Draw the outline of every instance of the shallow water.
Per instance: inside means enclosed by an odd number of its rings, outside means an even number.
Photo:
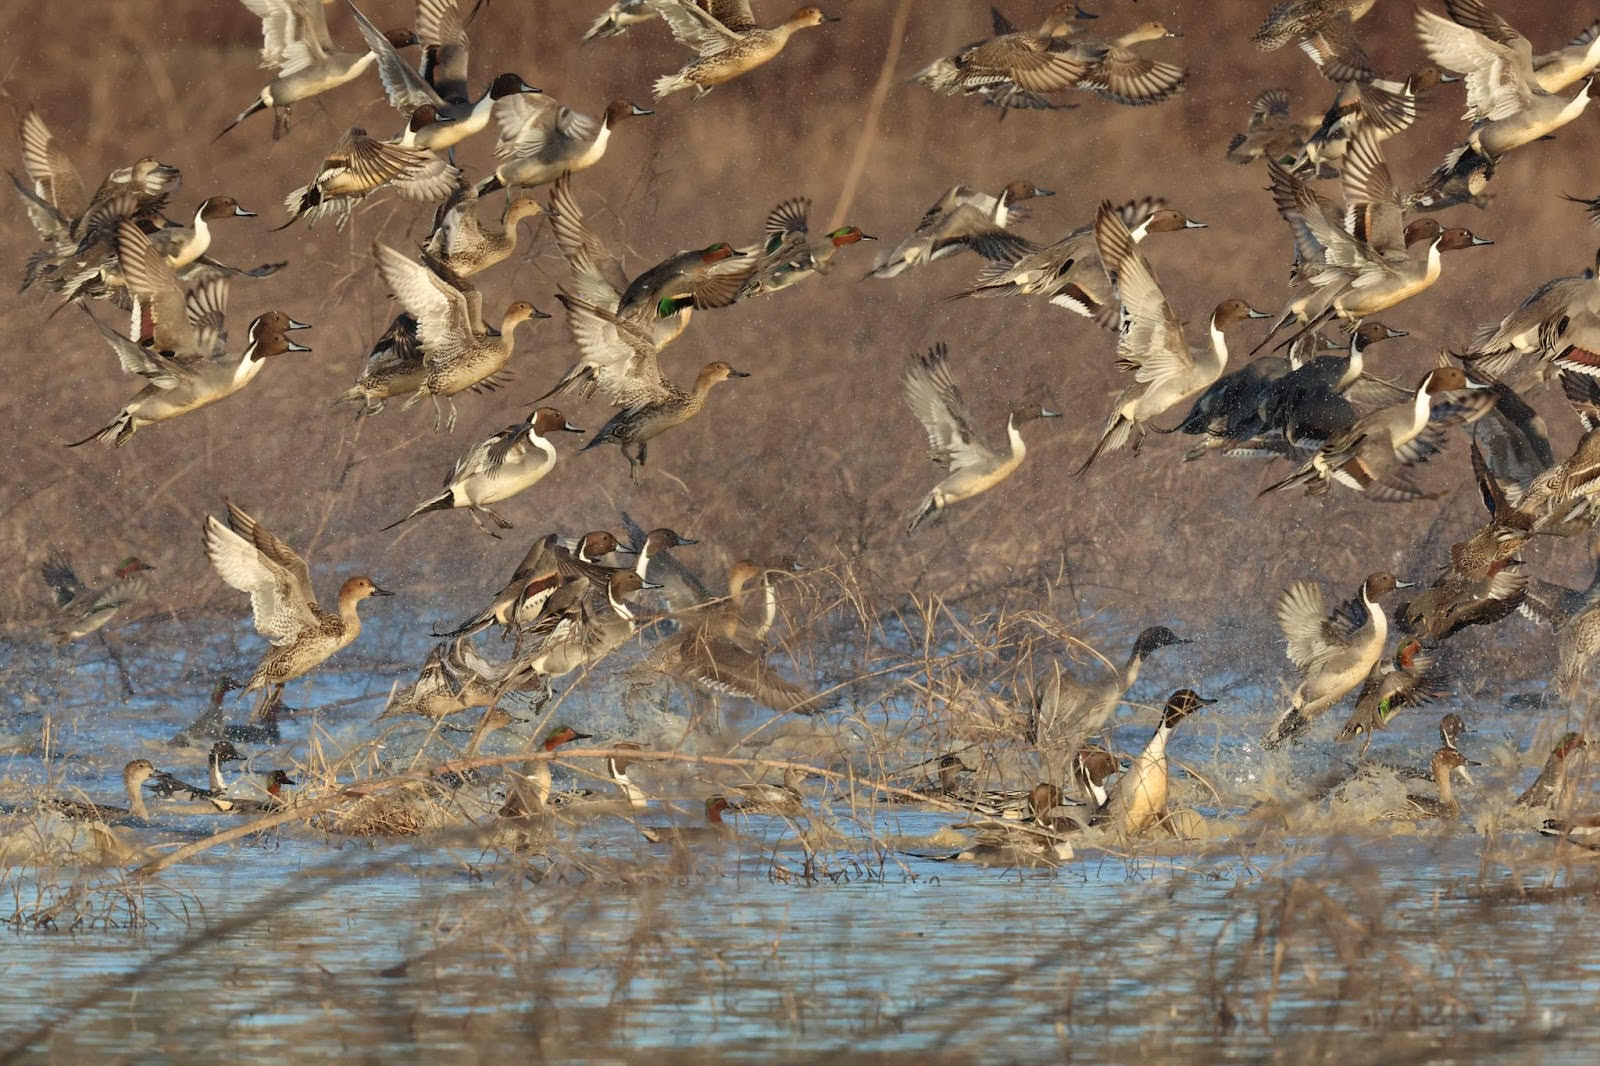
[[[0,1042],[11,1054],[150,1059],[249,1057],[634,1060],[646,1049],[666,1060],[845,1057],[1105,1061],[1592,1061],[1600,936],[1584,918],[1600,876],[1529,831],[1322,834],[1242,823],[1236,842],[1122,854],[1086,846],[1060,870],[1003,870],[930,858],[956,849],[933,834],[955,817],[852,799],[833,785],[809,786],[840,833],[807,853],[783,818],[740,816],[735,839],[680,851],[643,842],[624,818],[570,816],[539,846],[513,856],[469,834],[394,841],[340,838],[298,825],[214,849],[128,889],[134,904],[114,905],[120,872],[5,870],[0,911],[25,910],[35,887],[80,878],[114,889],[91,895],[83,926],[4,933]],[[141,695],[123,702],[117,673],[87,646],[47,659],[6,697],[3,779],[13,798],[49,780],[99,797],[116,795],[121,761],[141,754],[194,780],[204,774],[202,753],[169,749],[164,741],[204,707],[194,664],[216,661],[216,648],[174,641],[174,656],[137,666]],[[1217,789],[1186,788],[1209,817],[1237,817],[1255,788],[1284,769],[1239,740],[1271,714],[1271,693],[1240,684],[1214,718],[1196,721],[1172,753]],[[369,739],[391,675],[354,662],[289,695],[340,708],[290,724],[282,748],[254,755],[251,768],[305,764],[313,746]],[[168,816],[154,808],[154,827],[126,831],[130,841],[159,850],[235,823]],[[612,690],[599,683],[572,692],[564,715],[621,730]],[[822,767],[843,768],[854,732],[822,723],[808,739]],[[1427,750],[1428,715],[1383,740],[1399,758]],[[418,730],[393,731],[376,757],[404,765]],[[703,778],[671,777],[688,821]],[[1480,792],[1496,793],[1520,768],[1481,769]],[[1116,740],[1136,749],[1149,725],[1130,713]],[[57,756],[47,768],[34,749],[49,717]],[[529,727],[512,727],[486,750],[517,751]],[[1326,759],[1315,743],[1296,760]]]

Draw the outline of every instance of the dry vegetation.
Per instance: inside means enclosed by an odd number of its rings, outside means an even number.
[[[703,540],[679,558],[713,580],[733,558],[801,555],[816,571],[796,584],[780,659],[788,675],[834,689],[844,713],[819,722],[705,722],[714,738],[681,746],[663,731],[650,769],[679,794],[793,762],[819,770],[832,814],[776,827],[718,867],[562,832],[523,842],[493,834],[432,779],[441,769],[522,761],[524,754],[459,759],[464,739],[436,729],[311,736],[300,805],[182,856],[269,830],[322,841],[312,830],[426,830],[429,852],[496,891],[446,894],[415,954],[396,968],[410,1013],[352,1020],[332,1002],[372,992],[372,974],[320,974],[317,950],[279,960],[309,985],[283,994],[339,1039],[404,1029],[415,1047],[469,1046],[487,1062],[518,1045],[552,1058],[623,1053],[637,1035],[639,1001],[669,1026],[752,1001],[781,1032],[860,1030],[864,1055],[909,1029],[956,1061],[992,1058],[989,997],[1012,997],[1040,1041],[1118,1031],[1105,1052],[1178,1062],[1239,1030],[1290,1062],[1314,1051],[1420,1062],[1476,1018],[1491,1017],[1507,1055],[1538,1038],[1536,999],[1515,1003],[1472,963],[1535,967],[1523,949],[1436,943],[1496,903],[1593,894],[1593,872],[1532,863],[1516,844],[1472,878],[1431,885],[1450,905],[1418,910],[1416,881],[1390,888],[1359,850],[1298,849],[1294,813],[1275,808],[1227,847],[1169,859],[1109,854],[1087,880],[1158,880],[1165,887],[1073,906],[1078,930],[1096,921],[1104,958],[1083,962],[1080,941],[1033,943],[1025,899],[990,901],[1009,956],[944,999],[903,1003],[805,961],[887,933],[863,914],[790,950],[759,929],[730,927],[724,952],[710,957],[678,923],[681,878],[717,871],[805,886],[910,879],[890,845],[904,835],[886,798],[928,754],[965,747],[996,783],[1034,771],[1017,749],[1018,686],[1045,656],[1121,655],[1128,634],[1162,620],[1200,643],[1162,679],[1270,694],[1286,670],[1269,604],[1285,584],[1308,576],[1345,591],[1377,567],[1425,581],[1479,516],[1460,443],[1424,472],[1429,486],[1454,488],[1440,503],[1378,507],[1347,495],[1254,497],[1268,474],[1251,462],[1182,464],[1171,439],[1103,459],[1083,482],[1067,477],[1097,439],[1115,380],[1110,335],[1053,308],[999,301],[937,302],[971,280],[979,261],[955,257],[889,282],[857,280],[876,248],[852,249],[835,273],[774,297],[703,315],[664,361],[677,378],[715,357],[753,374],[714,395],[706,416],[657,443],[638,486],[611,449],[564,458],[550,478],[503,508],[517,529],[494,543],[453,512],[375,533],[431,493],[461,448],[518,418],[572,358],[560,319],[520,332],[511,388],[462,400],[455,434],[433,435],[427,405],[356,424],[328,410],[393,312],[367,252],[377,237],[403,248],[425,236],[427,216],[392,199],[373,202],[347,228],[273,232],[285,191],[305,181],[345,127],[396,124],[372,77],[296,110],[293,132],[275,143],[262,116],[209,143],[259,87],[257,23],[239,3],[203,0],[107,4],[89,44],[79,7],[0,0],[0,24],[28,26],[29,48],[13,49],[4,84],[13,118],[36,106],[90,179],[148,151],[184,169],[178,208],[227,192],[264,218],[219,229],[213,253],[236,263],[289,260],[279,276],[232,288],[233,322],[275,306],[316,325],[313,355],[283,357],[242,396],[139,434],[127,447],[67,449],[135,390],[82,318],[0,286],[12,387],[0,402],[13,487],[0,524],[0,607],[10,707],[80,718],[122,698],[117,685],[86,694],[33,642],[45,599],[37,568],[54,546],[69,549],[87,579],[133,551],[156,563],[150,616],[113,636],[180,725],[235,649],[243,598],[215,579],[200,549],[201,520],[227,493],[308,555],[325,597],[343,572],[365,572],[405,597],[376,606],[352,659],[388,684],[419,660],[427,626],[496,587],[535,535],[616,526],[619,509]],[[924,61],[987,32],[984,4],[915,0],[895,67],[882,71],[896,0],[831,0],[843,21],[802,37],[776,64],[695,104],[676,96],[617,136],[605,161],[575,183],[585,213],[641,267],[676,248],[753,240],[769,207],[792,195],[814,198],[813,227],[844,220],[893,242],[955,181],[993,189],[1018,176],[1054,189],[1021,230],[1047,240],[1088,219],[1099,200],[1161,194],[1211,228],[1165,239],[1149,253],[1181,313],[1193,323],[1231,294],[1276,309],[1290,247],[1258,172],[1222,160],[1258,89],[1288,87],[1298,114],[1323,108],[1331,92],[1298,53],[1256,54],[1247,41],[1266,4],[1107,4],[1103,25],[1160,17],[1189,34],[1167,48],[1194,68],[1189,90],[1168,105],[1130,110],[1083,98],[1077,111],[1010,115],[901,84]],[[1499,243],[1457,257],[1435,289],[1387,318],[1412,333],[1376,358],[1386,376],[1408,381],[1544,280],[1588,265],[1592,237],[1560,192],[1594,195],[1592,118],[1520,151],[1498,171],[1490,211],[1453,216]],[[936,477],[897,389],[905,354],[943,339],[985,436],[996,441],[1008,406],[1039,398],[1068,417],[1030,427],[1028,462],[1006,485],[908,540],[901,519]],[[491,2],[474,34],[475,71],[510,69],[585,112],[620,94],[647,104],[649,81],[682,58],[658,26],[577,48],[597,4]],[[36,867],[0,863],[0,920],[41,929],[189,923],[181,879],[96,870],[97,841],[26,818],[0,829],[35,849]],[[197,927],[142,965],[197,977],[221,937],[407,857],[356,859],[345,849],[245,915]],[[1497,713],[1501,684],[1548,676],[1555,654],[1524,622],[1457,638],[1477,668],[1458,681],[1468,711]],[[1211,809],[1243,809],[1260,797],[1225,777],[1231,741],[1273,709],[1223,704],[1193,730],[1213,745],[1188,798]],[[1403,182],[1422,177],[1459,138],[1458,90],[1432,98],[1418,130],[1385,148]],[[487,303],[523,297],[552,312],[562,265],[542,230],[532,250],[481,278]],[[571,683],[540,721],[605,706],[609,723],[664,721],[609,681],[613,663]],[[1407,5],[1388,0],[1362,26],[1379,69],[1402,72],[1420,61]],[[1527,1],[1497,5],[1539,42],[1570,32],[1573,17]],[[1543,576],[1573,580],[1591,564],[1576,543],[1534,545],[1528,559]],[[417,796],[404,823],[341,792],[354,779]],[[14,1049],[88,1006],[61,996],[60,1011],[6,1034]],[[65,1057],[94,1047],[107,1019],[91,1015],[55,1046]],[[17,268],[34,238],[21,211],[0,216]],[[510,985],[526,1014],[449,1013],[475,994],[504,1005]],[[1555,395],[1540,400],[1559,452],[1576,434]],[[1524,744],[1558,726],[1520,718],[1495,727]],[[405,22],[407,3],[375,0],[362,6],[382,26]],[[1182,1019],[1167,1043],[1140,1026],[1169,1008]],[[487,135],[461,150],[470,177],[490,163]],[[1518,928],[1540,937],[1576,910],[1565,905]],[[591,430],[608,416],[598,404],[563,410]],[[167,1020],[176,1048],[197,1047],[191,1022]],[[567,754],[591,787],[596,749]],[[851,1017],[816,1017],[816,1002],[853,1003]],[[453,987],[462,959],[498,958]],[[864,116],[881,76],[889,79],[881,115]],[[277,989],[241,963],[247,993]],[[354,37],[346,16],[329,8],[336,39]],[[855,159],[864,164],[848,205],[840,204]],[[1272,1039],[1296,1027],[1340,1037]],[[1022,23],[1043,5],[1003,4]]]

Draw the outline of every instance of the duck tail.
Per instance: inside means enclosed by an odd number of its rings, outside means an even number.
[[[133,434],[135,430],[131,414],[124,409],[106,426],[82,439],[68,444],[67,447],[75,448],[92,441],[98,441],[116,447],[122,446]]]
[[[654,98],[659,99],[675,92],[695,87],[693,82],[680,72],[659,77],[653,85]]]
[[[268,105],[258,97],[254,102],[230,122],[226,127],[213,138],[214,143],[229,132],[236,126],[251,115],[260,111],[265,110]]]
[[[1129,423],[1122,415],[1116,415],[1107,427],[1093,450],[1083,463],[1072,475],[1076,479],[1081,479],[1103,451],[1119,447],[1127,440]]]
[[[417,516],[434,511],[450,509],[454,506],[454,497],[451,490],[447,489],[439,495],[421,504],[406,516],[387,526],[380,528],[380,532],[392,529]]]
[[[909,536],[929,517],[936,514],[940,509],[934,496],[931,492],[916,510],[911,513],[908,522],[906,531]]]

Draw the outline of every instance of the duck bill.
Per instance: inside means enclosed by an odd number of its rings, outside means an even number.
[[[392,591],[386,590],[374,584],[372,588],[372,595],[381,596],[391,596],[395,595]]]
[[[284,329],[288,331],[299,330],[313,328],[312,324],[303,323],[296,320],[290,319]]]

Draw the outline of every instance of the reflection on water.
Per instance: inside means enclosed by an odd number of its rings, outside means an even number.
[[[10,933],[1,961],[0,1046],[12,1047],[45,1025],[31,1049],[57,1058],[219,1059],[229,1057],[636,1060],[644,1048],[671,1061],[850,1055],[982,1061],[1114,1061],[1271,1060],[1592,1062],[1600,937],[1583,904],[1600,881],[1583,860],[1563,867],[1547,842],[1524,831],[1315,836],[1253,823],[1235,843],[1123,855],[1087,847],[1059,871],[1007,871],[932,859],[955,849],[931,836],[951,818],[814,785],[840,835],[817,838],[809,865],[795,827],[776,817],[740,817],[735,839],[681,850],[649,844],[621,817],[574,817],[519,854],[485,846],[483,833],[395,842],[333,838],[301,825],[208,852],[136,890],[150,923],[139,929]],[[202,756],[168,750],[164,740],[199,711],[202,698],[121,700],[110,666],[63,684],[61,673],[34,678],[35,701],[9,696],[4,727],[12,747],[0,777],[15,794],[48,778],[35,749],[46,713],[55,721],[53,774],[95,796],[115,796],[121,762],[137,754],[190,767]],[[1235,816],[1277,768],[1239,742],[1237,722],[1199,723],[1173,750],[1217,791],[1186,785],[1208,816]],[[318,699],[349,699],[349,709],[296,725],[283,749],[256,755],[256,767],[306,762],[311,747],[347,735],[367,739],[383,694],[371,674],[318,674]],[[128,835],[157,848],[217,830],[219,820],[163,817]],[[44,874],[11,867],[0,880],[9,911],[22,908]],[[1425,751],[1427,721],[1385,740],[1403,751]],[[568,707],[575,721],[615,712],[577,693]],[[1135,748],[1149,727],[1133,717],[1117,739]],[[402,759],[403,730],[374,757]],[[140,674],[189,670],[182,655]],[[911,856],[883,842],[922,840]],[[1501,788],[1489,766],[1479,797]],[[515,750],[525,738],[508,734],[498,750]],[[670,815],[654,808],[639,820],[658,824]]]

